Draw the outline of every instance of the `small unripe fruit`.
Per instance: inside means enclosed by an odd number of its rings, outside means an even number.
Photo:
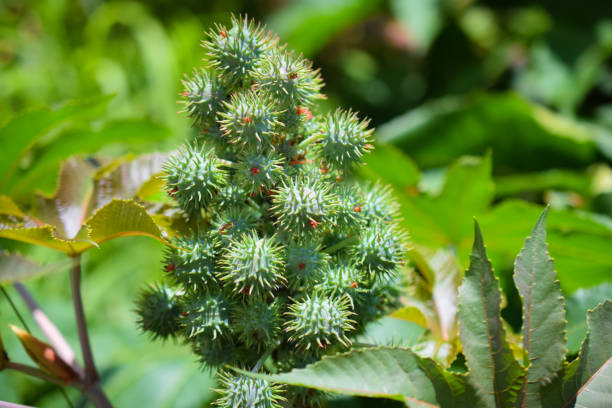
[[[350,310],[350,299],[346,296],[339,297],[325,296],[316,292],[311,296],[290,305],[287,315],[289,319],[285,324],[285,329],[290,335],[289,340],[296,343],[296,347],[307,350],[319,348],[324,350],[328,345],[338,342],[345,346],[349,345],[350,341],[345,334],[354,329],[354,321],[350,318],[353,314]]]
[[[231,287],[233,292],[250,296],[255,295],[261,297],[272,296],[274,290],[285,283],[286,279],[282,274],[284,257],[283,248],[276,240],[274,236],[270,237],[259,238],[254,231],[249,234],[245,234],[233,241],[224,253],[220,263],[222,269],[219,274],[219,279]]]
[[[226,371],[221,371],[219,375],[220,384],[221,388],[214,390],[221,395],[215,402],[215,405],[225,408],[281,408],[281,402],[286,400],[282,395],[283,391],[283,387],[260,379],[256,379],[239,374],[232,374]]]
[[[170,157],[164,168],[166,175],[166,187],[178,204],[186,213],[191,215],[196,214],[214,200],[218,190],[227,184],[227,172],[221,168],[222,164],[215,154],[214,149],[210,149],[205,145],[188,145]]]
[[[363,154],[368,153],[373,147],[371,144],[373,130],[368,129],[368,121],[360,121],[355,113],[350,111],[345,111],[338,109],[333,113],[329,114],[325,117],[320,125],[320,132],[322,136],[320,148],[326,164],[331,168],[344,171],[350,170],[355,164],[360,162]]]
[[[337,211],[338,207],[338,199],[331,191],[331,186],[316,179],[308,178],[291,178],[282,184],[273,197],[273,205],[272,210],[277,218],[278,229],[291,231],[296,234],[309,235],[315,233],[319,225],[330,221]]]
[[[137,323],[141,329],[150,333],[154,339],[160,338],[165,339],[169,337],[174,337],[180,328],[179,323],[180,310],[175,299],[175,292],[171,289],[164,285],[152,285],[141,292],[136,302],[138,318]]]

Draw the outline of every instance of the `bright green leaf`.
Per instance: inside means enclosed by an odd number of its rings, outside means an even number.
[[[100,130],[80,129],[70,129],[59,134],[57,138],[37,155],[31,167],[13,177],[7,182],[11,195],[23,194],[37,189],[45,191],[54,186],[59,167],[59,163],[70,156],[78,154],[91,154],[95,153],[105,146],[118,143],[127,144],[158,142],[168,136],[169,130],[162,126],[147,120],[137,119],[115,121],[107,123]]]
[[[475,236],[470,265],[465,274],[464,280],[459,290],[459,331],[464,353],[470,373],[469,378],[485,406],[501,408],[511,406],[515,401],[522,381],[523,371],[515,359],[505,337],[505,332],[500,314],[501,298],[498,280],[495,276],[490,262],[487,257],[482,235],[475,221]]]
[[[89,231],[89,239],[98,244],[102,243],[108,240],[124,236],[139,235],[149,236],[162,242],[166,243],[161,231],[153,219],[146,211],[144,207],[131,200],[125,200],[113,199],[111,202],[98,210],[85,223]]]
[[[523,381],[523,385],[516,404],[521,407],[536,407],[541,406],[539,391],[539,381],[554,374],[563,361],[566,352],[565,341],[565,311],[563,299],[559,284],[557,280],[553,262],[548,253],[546,241],[546,218],[548,211],[548,207],[539,218],[531,234],[525,241],[524,247],[516,259],[514,277],[515,283],[523,302],[523,346],[526,371]]]
[[[376,181],[380,180],[386,184],[390,184],[397,190],[411,193],[418,183],[420,176],[419,170],[412,160],[403,152],[393,145],[381,143],[377,143],[374,150],[365,158],[365,166],[360,167],[359,173],[366,178],[372,181]]]
[[[13,173],[17,168],[20,161],[29,149],[44,135],[67,122],[76,121],[101,115],[113,96],[104,96],[102,97],[69,103],[55,110],[41,110],[24,113],[13,118],[0,131],[0,149],[3,155],[0,164],[0,188],[4,190]]]

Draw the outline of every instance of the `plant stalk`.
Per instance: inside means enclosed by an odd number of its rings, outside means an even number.
[[[81,255],[77,255],[72,258],[73,262],[73,265],[71,269],[71,284],[73,304],[75,312],[77,328],[85,367],[85,378],[91,382],[96,382],[100,379],[95,364],[88,334],[85,315],[83,305],[81,291]]]

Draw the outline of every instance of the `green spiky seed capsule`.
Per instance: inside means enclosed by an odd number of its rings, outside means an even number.
[[[349,170],[356,164],[360,162],[363,155],[369,152],[373,147],[371,144],[373,130],[368,128],[368,121],[360,121],[356,114],[350,111],[344,111],[339,109],[324,118],[320,126],[321,137],[321,152],[328,167],[344,171]]]
[[[167,191],[178,203],[181,208],[189,215],[196,214],[203,209],[215,199],[218,190],[227,184],[227,172],[221,168],[222,164],[215,154],[214,149],[210,149],[205,145],[188,145],[169,158],[165,166]]]
[[[138,318],[137,324],[142,330],[150,333],[154,339],[160,338],[165,340],[169,337],[174,337],[180,328],[179,323],[180,310],[177,304],[174,291],[165,285],[152,285],[141,292],[136,302]]]
[[[297,347],[306,350],[319,348],[324,350],[328,345],[338,342],[345,346],[349,345],[350,341],[345,334],[354,329],[354,322],[351,318],[352,313],[350,309],[351,300],[346,296],[339,297],[331,296],[325,296],[316,292],[312,297],[308,296],[303,300],[291,304],[287,316],[291,318],[285,323],[285,329],[290,335],[289,340],[296,343]]]
[[[186,296],[183,302],[183,310],[181,313],[181,325],[183,326],[186,337],[191,338],[200,336],[214,340],[229,336],[231,329],[230,320],[231,302],[221,293],[216,294],[192,295]]]
[[[286,279],[282,273],[284,255],[282,246],[276,240],[274,236],[267,238],[259,238],[256,233],[252,232],[247,235],[243,235],[236,240],[232,242],[220,261],[222,268],[219,277],[233,292],[251,296],[251,295],[264,296],[273,295],[274,290],[285,283]]]
[[[252,73],[263,57],[267,55],[276,44],[277,40],[263,28],[248,20],[246,16],[242,18],[232,18],[232,25],[229,29],[219,26],[209,33],[210,40],[203,44],[208,51],[209,60],[212,66],[219,70],[227,80],[239,85],[249,83],[252,78]]]
[[[374,274],[384,274],[391,273],[397,270],[401,263],[405,255],[405,244],[406,238],[402,232],[395,229],[392,224],[375,223],[363,231],[358,242],[351,248],[351,253],[358,264],[362,266],[370,272]]]
[[[232,374],[226,371],[220,371],[219,376],[220,384],[221,388],[215,390],[220,396],[214,403],[218,406],[224,408],[281,408],[281,403],[287,399],[282,395],[284,389],[281,385],[273,384],[261,379],[256,379],[239,374]]]
[[[261,63],[255,68],[253,76],[259,89],[266,91],[270,94],[284,106],[293,107],[309,105],[316,99],[320,99],[324,97],[319,93],[322,87],[322,81],[318,71],[313,71],[309,61],[300,56],[282,50],[274,52],[262,59]]]
[[[186,237],[179,237],[173,240],[173,246],[166,249],[166,256],[164,262],[164,270],[174,283],[180,286],[189,292],[196,292],[200,293],[210,288],[218,286],[217,280],[215,276],[216,270],[216,256],[221,244],[220,240],[211,233],[205,235]]]
[[[279,230],[286,230],[303,235],[315,234],[320,224],[328,222],[338,209],[338,199],[331,191],[331,185],[310,177],[304,178],[291,178],[284,182],[276,192],[272,201],[274,205],[271,209],[277,217],[277,222]]]
[[[189,117],[193,118],[195,124],[205,127],[210,127],[215,125],[216,117],[217,112],[222,108],[222,105],[227,95],[226,87],[215,75],[211,75],[204,69],[194,71],[192,77],[186,77],[183,84],[185,90],[183,94],[184,99],[185,109]]]
[[[277,137],[283,126],[279,119],[280,111],[278,111],[273,101],[267,95],[254,91],[248,91],[235,93],[231,98],[230,101],[225,103],[225,110],[220,113],[220,120],[221,128],[230,142],[251,149],[259,151],[263,151],[267,149],[273,149]]]
[[[273,347],[280,341],[281,325],[282,321],[280,304],[277,300],[269,304],[264,301],[257,299],[238,304],[234,309],[233,314],[233,327],[238,337],[248,348],[252,349],[265,350]]]
[[[297,290],[302,289],[308,290],[314,286],[321,276],[321,270],[329,263],[330,256],[321,250],[320,245],[312,241],[300,242],[291,242],[287,249],[287,273],[288,285],[292,288]]]

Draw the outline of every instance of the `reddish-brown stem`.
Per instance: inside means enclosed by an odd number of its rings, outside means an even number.
[[[82,299],[81,292],[81,256],[77,255],[73,257],[73,265],[71,269],[71,284],[73,304],[75,310],[76,322],[80,343],[82,351],[85,369],[85,378],[88,382],[95,383],[100,379],[95,364],[88,334]]]

